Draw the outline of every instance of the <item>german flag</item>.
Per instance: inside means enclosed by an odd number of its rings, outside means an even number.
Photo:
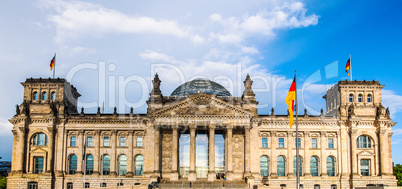
[[[54,56],[50,62],[50,70],[52,71],[55,66],[55,61],[56,55],[54,55]]]
[[[350,58],[349,58],[346,64],[346,68],[345,69],[348,76],[350,76],[349,71],[351,67],[351,62]]]
[[[294,103],[296,99],[296,76],[295,76],[293,81],[291,85],[285,101],[288,106],[289,116],[290,114],[290,119],[289,124],[291,129],[293,124],[294,110]]]

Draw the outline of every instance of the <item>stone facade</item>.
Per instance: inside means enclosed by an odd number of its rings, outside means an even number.
[[[248,75],[244,82],[244,91],[242,97],[224,96],[200,92],[186,95],[163,96],[160,90],[160,81],[157,74],[154,79],[146,114],[134,114],[132,108],[129,114],[118,114],[115,109],[114,114],[102,114],[99,107],[95,115],[77,111],[77,100],[80,95],[70,83],[63,79],[28,79],[22,83],[24,87],[24,102],[17,107],[16,114],[10,121],[14,126],[12,131],[14,135],[12,161],[12,171],[8,178],[8,188],[27,188],[31,183],[39,188],[84,188],[84,176],[89,188],[99,188],[103,182],[108,188],[114,188],[120,185],[131,188],[147,188],[151,182],[172,183],[203,182],[216,183],[215,160],[215,133],[221,133],[224,138],[224,172],[228,183],[248,183],[244,186],[264,188],[278,188],[285,185],[290,188],[296,185],[296,178],[294,169],[296,152],[296,136],[295,127],[289,128],[289,115],[275,115],[273,108],[271,115],[259,115],[257,111],[257,103],[252,87],[252,81]],[[363,187],[369,185],[383,185],[396,186],[396,180],[392,173],[392,160],[391,145],[392,127],[396,124],[389,118],[389,110],[381,106],[381,90],[384,86],[375,81],[340,81],[323,96],[327,102],[326,115],[308,115],[306,111],[303,115],[298,115],[301,165],[301,183],[304,188],[313,188],[318,185],[322,188],[346,188]],[[196,170],[196,134],[201,131],[208,135],[208,172],[205,178],[198,178]],[[186,177],[180,174],[179,139],[184,132],[190,136],[189,171]]]

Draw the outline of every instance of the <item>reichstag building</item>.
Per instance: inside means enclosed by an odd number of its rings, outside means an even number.
[[[299,141],[296,141],[295,127],[289,128],[289,115],[277,115],[273,109],[270,114],[258,114],[257,107],[258,102],[252,88],[253,82],[248,74],[245,79],[242,97],[234,96],[220,84],[206,79],[196,79],[185,83],[176,88],[169,96],[163,96],[160,89],[161,82],[157,74],[152,81],[153,86],[147,104],[147,112],[143,114],[116,112],[104,114],[99,106],[97,113],[85,113],[84,108],[77,108],[77,100],[81,95],[74,86],[64,79],[29,78],[21,83],[24,88],[24,101],[16,107],[16,114],[10,121],[13,125],[13,136],[12,171],[8,177],[7,189],[22,188],[27,189],[47,188],[67,189],[92,188],[147,188],[151,187],[170,188],[296,188],[296,145],[300,146],[300,171],[302,188],[316,189],[323,188],[339,189],[372,186],[396,186],[396,179],[393,175],[391,142],[392,128],[396,123],[391,120],[389,110],[382,106],[381,90],[385,86],[376,81],[340,81],[327,91],[323,97],[326,101],[326,109],[321,111],[321,115],[308,115],[307,110],[299,116]]]

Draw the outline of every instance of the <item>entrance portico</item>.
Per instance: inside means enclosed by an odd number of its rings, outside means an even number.
[[[242,178],[248,169],[244,165],[248,165],[248,160],[245,159],[245,153],[249,145],[244,143],[249,141],[244,133],[248,134],[245,127],[235,127],[228,125],[207,124],[207,126],[203,125],[197,125],[192,123],[187,125],[173,126],[160,126],[161,130],[161,141],[160,145],[161,153],[160,162],[162,173],[162,179],[178,180],[183,179],[190,181],[202,180],[215,181],[217,177],[217,173],[224,173],[227,180],[233,180],[234,176],[233,165],[234,161],[241,164],[240,169],[236,172],[237,176]],[[236,141],[233,141],[233,133],[234,127],[237,133],[236,137]],[[233,153],[234,148],[236,148],[236,154]]]

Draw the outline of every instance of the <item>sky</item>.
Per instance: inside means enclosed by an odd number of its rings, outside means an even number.
[[[3,91],[0,95],[0,156],[5,160],[11,160],[12,140],[11,125],[8,121],[15,113],[15,105],[23,102],[23,87],[19,84],[27,78],[53,77],[48,64],[56,52],[56,77],[65,78],[74,85],[81,95],[77,107],[84,107],[86,113],[95,113],[98,106],[105,104],[105,113],[111,113],[116,105],[119,113],[128,112],[132,106],[135,113],[146,113],[146,101],[152,86],[151,81],[156,73],[160,76],[162,95],[169,95],[178,85],[196,78],[205,78],[221,83],[233,96],[242,96],[244,78],[249,74],[254,82],[253,88],[259,103],[258,114],[268,114],[274,107],[277,114],[286,114],[286,107],[284,100],[296,69],[299,95],[299,112],[306,108],[309,114],[318,115],[321,108],[325,109],[325,101],[321,98],[329,88],[340,80],[349,79],[344,70],[346,62],[351,54],[353,80],[376,80],[385,86],[382,91],[383,105],[390,108],[391,116],[394,122],[402,122],[402,78],[400,74],[402,59],[402,26],[401,1],[327,0],[296,0],[214,1],[210,0],[182,1],[111,1],[101,0],[85,1],[35,0],[29,1],[16,0],[12,1],[0,1],[0,86]],[[394,163],[402,163],[402,151],[395,150],[402,146],[402,129],[399,123],[393,127],[392,147]]]

